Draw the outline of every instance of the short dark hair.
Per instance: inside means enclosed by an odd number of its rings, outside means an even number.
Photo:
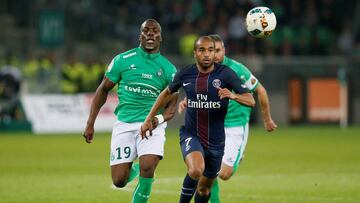
[[[213,39],[209,36],[201,36],[197,38],[194,43],[194,50],[196,50],[198,41],[205,39],[207,39],[213,42],[214,43],[214,47],[215,47],[215,43],[214,39]]]
[[[162,29],[160,24],[157,20],[153,19],[147,19],[141,24],[140,31],[141,32],[146,23],[146,22],[151,21],[155,23],[156,23],[160,30],[161,33],[162,31]]]
[[[221,42],[221,43],[224,48],[224,43],[220,35],[216,34],[210,34],[212,35],[207,35],[215,42]]]

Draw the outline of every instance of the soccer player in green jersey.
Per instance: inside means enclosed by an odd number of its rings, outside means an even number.
[[[157,97],[168,85],[172,80],[176,70],[175,66],[160,54],[159,50],[162,40],[160,23],[153,19],[149,19],[144,21],[140,28],[140,46],[115,56],[108,67],[103,80],[97,89],[91,104],[90,112],[84,134],[87,143],[91,143],[94,136],[94,123],[100,109],[105,102],[109,91],[117,84],[118,88],[117,92],[119,100],[119,104],[115,110],[117,121],[114,125],[112,134],[111,143],[110,164],[113,183],[116,187],[123,187],[139,173],[133,165],[134,160],[139,156],[140,174],[138,184],[133,194],[132,203],[146,203],[150,196],[154,173],[155,169],[162,158],[164,153],[165,133],[166,121],[172,118],[176,110],[177,96],[176,94],[171,98],[161,114],[157,115],[153,122],[157,126],[154,130],[151,136],[146,139],[142,139],[139,131],[142,123],[145,119]]]
[[[225,144],[224,156],[223,156],[221,169],[218,176],[223,180],[229,180],[231,176],[235,173],[244,155],[245,147],[247,143],[249,128],[248,124],[252,108],[241,105],[231,100],[230,99],[227,114],[225,120],[225,133],[226,137]],[[271,116],[269,101],[266,90],[252,73],[242,64],[225,56],[225,49],[223,41],[219,35],[209,35],[215,42],[215,62],[223,64],[229,67],[236,72],[247,88],[251,91],[257,93],[265,127],[268,132],[274,131],[277,127]],[[211,193],[210,202],[215,203],[220,202],[219,197],[219,186],[217,181],[215,181]],[[185,109],[187,104],[186,98],[179,103],[179,114]]]

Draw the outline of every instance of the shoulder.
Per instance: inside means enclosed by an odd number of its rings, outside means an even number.
[[[180,69],[179,73],[184,74],[194,74],[196,73],[197,75],[197,69],[195,64],[190,64],[192,65],[185,66],[184,68]]]
[[[215,63],[215,67],[216,71],[222,74],[226,74],[230,72],[231,73],[235,72],[227,65],[221,64],[219,64]]]
[[[140,53],[138,53],[138,48],[134,48],[132,49],[131,49],[125,52],[118,54],[115,58],[122,60],[124,60],[132,58]]]
[[[237,69],[241,70],[246,69],[247,71],[247,67],[243,64],[242,63],[230,58],[226,57],[225,60],[224,66],[225,65],[226,65],[233,69]]]
[[[114,57],[111,63],[112,64],[116,66],[125,66],[131,63],[133,63],[139,59],[135,56],[139,55],[138,50],[138,48],[134,48],[127,51],[123,52],[119,54]]]
[[[230,67],[239,77],[243,76],[244,77],[251,74],[250,70],[243,64],[235,60],[230,58],[226,58],[224,65],[226,65]]]
[[[164,68],[170,70],[176,70],[176,69],[175,65],[171,62],[165,57],[162,55],[160,55],[159,59]]]
[[[114,64],[123,62],[130,58],[135,57],[133,56],[137,55],[137,48],[133,48],[135,49],[128,50],[128,51],[117,54],[112,60],[113,65]]]

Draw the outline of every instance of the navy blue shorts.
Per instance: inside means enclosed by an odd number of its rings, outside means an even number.
[[[216,178],[221,168],[222,158],[224,154],[224,149],[217,150],[211,149],[205,147],[201,144],[199,139],[198,136],[187,133],[185,130],[181,129],[180,132],[180,143],[182,154],[184,159],[190,153],[194,151],[198,151],[201,152],[204,158],[205,164],[205,169],[203,173],[204,176],[208,178]]]

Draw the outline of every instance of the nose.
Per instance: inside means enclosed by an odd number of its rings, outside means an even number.
[[[211,57],[210,56],[210,51],[208,50],[207,49],[204,53],[204,57],[207,58]]]
[[[151,29],[149,29],[146,34],[149,35],[154,35],[154,31]]]

